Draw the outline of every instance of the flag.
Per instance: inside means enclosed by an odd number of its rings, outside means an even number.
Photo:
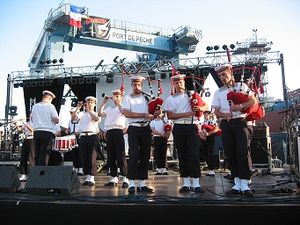
[[[83,27],[82,26],[81,22],[81,18],[82,14],[81,13],[82,9],[83,8],[79,7],[73,5],[70,5],[70,16],[69,25],[72,26],[79,28]]]

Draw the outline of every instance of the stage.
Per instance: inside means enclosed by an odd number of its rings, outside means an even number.
[[[126,188],[122,188],[120,181],[118,187],[104,187],[105,183],[110,180],[106,170],[101,170],[96,179],[96,185],[91,187],[81,185],[77,193],[67,194],[56,192],[45,194],[38,194],[26,193],[26,183],[22,182],[19,191],[11,193],[0,193],[0,223],[4,225],[9,224],[71,224],[89,224],[93,223],[109,225],[130,224],[231,224],[270,224],[285,223],[297,220],[300,208],[300,191],[290,174],[286,171],[277,171],[272,174],[263,170],[258,170],[253,174],[251,188],[254,193],[254,197],[246,197],[242,195],[228,196],[224,193],[232,188],[232,181],[223,178],[227,173],[221,170],[216,173],[215,177],[206,176],[206,172],[202,170],[201,185],[206,191],[201,194],[191,192],[183,194],[179,193],[179,189],[182,183],[177,171],[168,169],[169,175],[155,175],[155,171],[149,170],[149,180],[145,183],[155,191],[151,194],[142,194],[138,193],[129,195]],[[79,180],[82,184],[85,177],[79,176]]]

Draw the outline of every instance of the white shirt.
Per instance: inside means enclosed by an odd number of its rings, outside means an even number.
[[[112,129],[123,129],[127,126],[125,124],[126,118],[120,111],[119,107],[109,107],[104,110],[105,117],[104,128],[105,131]]]
[[[231,91],[235,89],[236,90],[242,91],[244,93],[248,93],[249,96],[253,95],[253,93],[245,83],[242,83],[242,88],[241,86],[241,82],[237,82],[233,88],[229,88],[226,86],[225,85],[218,89],[214,94],[212,102],[212,108],[220,108],[220,112],[225,113],[230,113],[230,105],[228,100],[227,99],[227,94]],[[232,114],[232,118],[242,118],[246,117],[246,114],[239,111],[234,111],[236,112],[231,112]]]
[[[126,95],[123,100],[122,107],[122,108],[130,111],[136,113],[148,113],[148,105],[144,96],[143,95],[137,96]],[[130,124],[136,122],[145,121],[145,118],[128,118],[128,123]]]
[[[99,120],[97,121],[92,120],[92,119],[89,113],[84,111],[81,112],[77,114],[79,120],[78,127],[78,131],[80,132],[84,132],[99,133],[100,129],[99,131],[98,123],[99,123],[101,119],[99,117]],[[97,116],[96,112],[93,112],[95,116]]]
[[[32,110],[32,116],[33,126],[34,130],[47,131],[54,133],[56,132],[56,125],[52,120],[52,118],[58,118],[58,114],[53,104],[50,103],[40,102],[33,105]]]
[[[150,122],[150,128],[154,130],[159,132],[164,133],[164,125],[165,125],[162,119],[158,118],[155,119]],[[152,136],[161,136],[156,134],[155,134]]]

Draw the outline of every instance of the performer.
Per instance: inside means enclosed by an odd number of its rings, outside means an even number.
[[[224,64],[215,69],[224,85],[215,92],[212,103],[212,108],[214,108],[216,116],[221,119],[222,140],[225,153],[228,157],[228,162],[232,177],[234,177],[234,185],[230,191],[226,194],[237,194],[242,193],[246,196],[254,196],[248,185],[248,181],[250,178],[251,172],[248,163],[248,149],[249,131],[247,127],[246,114],[242,112],[243,110],[253,106],[256,102],[256,99],[252,91],[248,91],[248,101],[241,104],[235,104],[231,101],[227,101],[227,94],[234,88],[237,90],[244,90],[249,89],[247,85],[241,82],[235,83],[231,64]]]
[[[200,173],[199,144],[200,139],[198,135],[198,130],[199,120],[195,116],[197,112],[201,111],[205,111],[209,108],[205,101],[203,106],[194,106],[194,108],[191,107],[191,100],[187,94],[185,90],[185,74],[179,74],[171,77],[175,88],[175,94],[167,98],[166,103],[164,107],[167,113],[168,119],[172,119],[174,124],[173,131],[173,136],[174,144],[178,152],[179,162],[180,175],[183,179],[183,186],[179,190],[180,193],[183,193],[193,191],[197,193],[202,193],[203,191],[199,181]]]
[[[165,130],[165,124],[163,116],[164,114],[160,106],[157,106],[157,107],[154,113],[155,119],[150,122],[150,127],[152,131],[154,146],[154,153],[155,163],[157,167],[157,173],[154,175],[168,175],[166,167],[167,165],[167,142],[171,132],[171,130]]]
[[[78,130],[80,133],[79,146],[80,150],[83,154],[83,171],[86,176],[85,183],[84,181],[83,185],[88,186],[95,186],[95,176],[97,172],[97,168],[96,161],[97,157],[96,148],[98,141],[98,136],[99,130],[98,123],[101,121],[94,109],[96,105],[97,100],[94,96],[89,96],[85,98],[85,103],[79,102],[76,109],[72,114],[71,120],[79,120],[78,126]],[[83,111],[79,112],[82,107],[83,107]]]
[[[124,132],[126,132],[126,124],[125,126],[126,117],[123,115],[121,105],[123,97],[121,90],[114,90],[112,93],[114,97],[105,96],[103,101],[99,107],[98,116],[105,117],[104,129],[106,133],[106,137],[108,162],[108,166],[110,170],[110,174],[112,177],[109,182],[103,185],[109,187],[117,186],[119,180],[118,177],[118,167],[120,170],[120,174],[123,178],[122,188],[127,188],[129,183],[127,177],[127,165],[125,151],[125,147]],[[115,107],[109,107],[104,110],[105,105],[109,99],[113,100]]]
[[[138,75],[130,76],[131,81],[132,93],[124,97],[122,108],[123,109],[123,113],[128,120],[129,127],[127,131],[128,135],[129,153],[128,170],[129,186],[128,190],[129,194],[135,193],[135,180],[138,180],[137,192],[152,193],[154,190],[146,186],[145,181],[148,177],[148,165],[150,157],[151,139],[152,139],[150,125],[149,127],[149,122],[153,119],[153,115],[148,113],[148,106],[145,98],[142,92],[144,77]]]
[[[55,137],[56,128],[56,124],[58,124],[59,120],[58,114],[53,104],[51,103],[55,96],[52,92],[48,90],[43,90],[43,96],[41,102],[35,104],[32,108],[32,117],[34,132],[34,146],[36,153],[36,164],[40,166],[47,166],[49,161],[50,155],[52,151],[53,142]]]
[[[78,176],[80,176],[84,175],[83,170],[83,154],[80,149],[78,144],[79,142],[79,134],[78,127],[79,119],[75,120],[71,120],[73,119],[71,118],[68,124],[67,133],[71,135],[73,135],[72,134],[76,136],[76,141],[78,146],[74,147],[72,150],[72,155],[73,165]],[[70,112],[72,118],[73,111],[72,109]]]
[[[20,167],[20,171],[21,175],[20,177],[20,181],[26,181],[27,179],[27,175],[32,167],[35,166],[35,154],[34,147],[33,132],[32,115],[30,112],[30,116],[28,121],[23,123],[22,130],[24,131],[25,137],[22,146],[21,152]]]

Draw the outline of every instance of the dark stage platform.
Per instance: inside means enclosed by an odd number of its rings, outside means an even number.
[[[66,194],[54,192],[47,194],[33,194],[26,193],[25,182],[21,182],[20,191],[11,193],[0,193],[0,224],[4,225],[13,224],[94,224],[117,225],[130,224],[134,225],[157,224],[242,224],[272,224],[287,223],[298,220],[300,211],[300,190],[288,172],[283,171],[272,174],[260,170],[253,174],[251,187],[254,192],[254,197],[247,197],[240,195],[228,196],[224,193],[232,188],[232,182],[223,177],[227,174],[222,171],[217,172],[215,177],[208,177],[203,170],[200,180],[202,186],[205,190],[203,194],[192,193],[180,194],[178,190],[182,183],[177,171],[168,170],[169,175],[154,175],[153,171],[149,170],[149,180],[145,183],[154,189],[154,194],[138,194],[128,195],[127,188],[122,188],[120,183],[118,187],[104,187],[105,183],[109,181],[106,171],[102,170],[96,178],[96,186],[90,187],[81,185],[77,193],[73,194]],[[79,179],[81,183],[85,180],[80,175]]]

